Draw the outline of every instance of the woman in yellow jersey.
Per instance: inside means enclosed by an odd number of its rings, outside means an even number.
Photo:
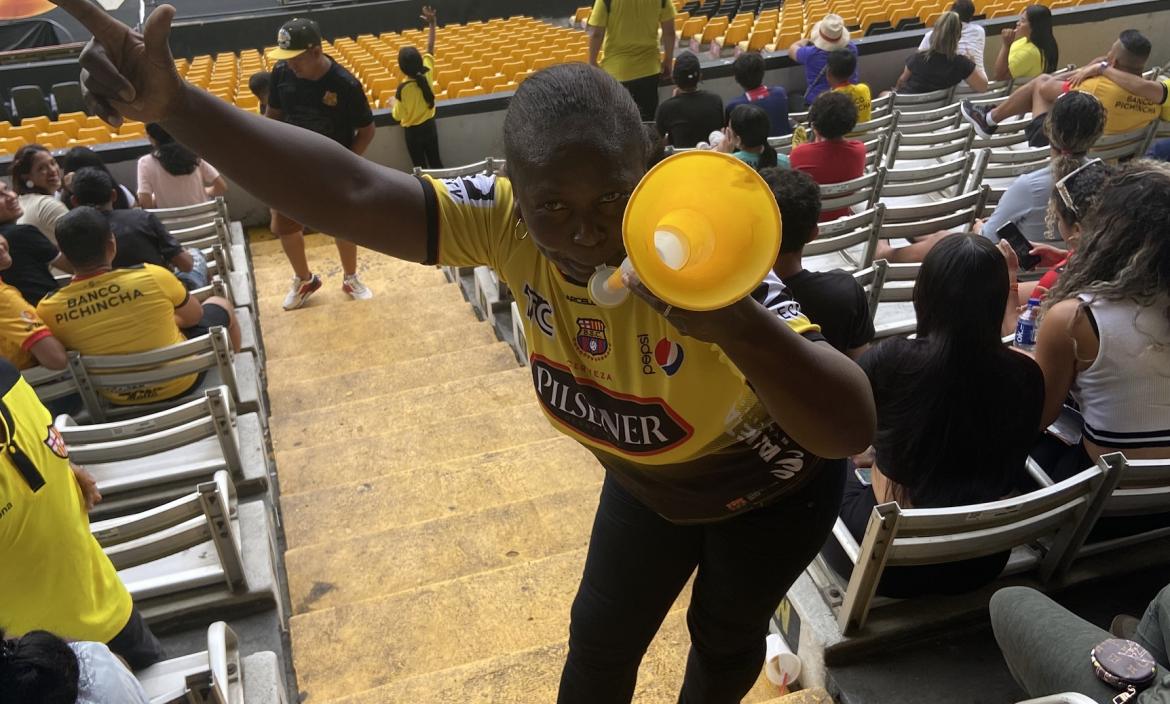
[[[861,368],[829,346],[773,274],[751,294],[720,310],[699,313],[666,306],[631,280],[636,295],[612,310],[594,305],[584,284],[597,267],[623,260],[622,220],[627,201],[645,173],[649,149],[635,101],[614,77],[583,63],[559,65],[533,74],[516,91],[504,121],[503,138],[510,178],[481,174],[451,179],[416,178],[359,158],[308,131],[267,123],[183,82],[174,70],[166,40],[173,9],[164,5],[151,14],[141,39],[84,0],[57,0],[97,37],[82,55],[91,100],[107,118],[157,121],[255,196],[300,220],[395,257],[414,262],[492,266],[524,302],[529,363],[536,396],[549,423],[590,450],[607,470],[580,588],[574,601],[559,702],[629,703],[642,655],[695,570],[688,618],[692,644],[680,701],[725,704],[740,701],[760,676],[769,616],[831,532],[844,485],[844,458],[869,446],[876,421],[872,394]]]
[[[1019,84],[1044,73],[1051,73],[1056,70],[1059,58],[1059,49],[1054,36],[1051,10],[1043,5],[1030,5],[1021,14],[1015,27],[1003,29],[1001,33],[1002,42],[994,67],[993,80],[1013,79]]]
[[[413,46],[400,48],[398,59],[399,68],[408,79],[398,86],[392,105],[392,117],[403,126],[407,149],[413,166],[424,168],[442,168],[435,119],[435,98],[433,90],[434,60],[437,12],[429,6],[423,6],[422,17],[429,25],[427,52],[422,54]]]

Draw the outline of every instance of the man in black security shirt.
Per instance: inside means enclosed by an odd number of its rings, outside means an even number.
[[[30,305],[34,306],[46,295],[60,287],[49,268],[54,266],[63,271],[72,272],[72,268],[53,243],[49,240],[35,226],[16,224],[23,212],[17,196],[5,182],[0,179],[0,233],[8,242],[12,265],[3,275],[4,282],[16,288]]]
[[[113,204],[117,194],[117,187],[109,175],[99,169],[86,167],[74,172],[71,184],[71,207],[89,206],[101,211],[107,216],[111,231],[115,234],[117,251],[112,263],[116,269],[147,263],[173,270],[189,291],[207,285],[206,267],[200,272],[195,270],[195,257],[177,241],[154,214],[141,209],[114,209]]]
[[[772,189],[782,214],[782,242],[774,270],[811,321],[819,325],[825,338],[834,348],[856,360],[867,349],[875,334],[867,297],[864,290],[848,272],[841,271],[811,272],[804,269],[802,262],[802,248],[817,236],[821,206],[819,185],[805,172],[776,168],[762,169],[761,174]]]
[[[278,32],[278,47],[268,53],[268,58],[279,60],[271,74],[267,115],[325,136],[358,154],[364,154],[374,136],[373,116],[362,85],[356,78],[322,51],[320,29],[315,21],[297,18],[286,22]],[[273,209],[270,229],[279,238],[294,270],[292,286],[282,306],[289,310],[301,307],[322,284],[320,278],[311,272],[305,253],[302,225]],[[339,238],[336,242],[344,271],[343,290],[354,299],[364,300],[372,297],[372,292],[357,278],[357,246]]]

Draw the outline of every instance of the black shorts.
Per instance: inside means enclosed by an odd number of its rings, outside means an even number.
[[[1042,147],[1049,146],[1050,142],[1045,131],[1046,113],[1034,117],[1025,129],[1025,133],[1027,137],[1029,146],[1034,147]]]
[[[230,325],[230,312],[218,304],[206,303],[203,306],[203,315],[199,322],[193,326],[181,330],[188,339],[192,339],[207,334],[211,328],[219,326],[227,329]]]
[[[117,635],[106,644],[111,651],[124,659],[133,671],[138,671],[167,658],[161,643],[146,624],[139,611],[134,608],[127,623]]]

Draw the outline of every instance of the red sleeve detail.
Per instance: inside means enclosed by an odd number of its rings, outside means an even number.
[[[1062,94],[1068,93],[1071,89],[1070,81],[1064,81],[1062,84]]]
[[[21,345],[21,350],[28,353],[32,346],[44,339],[52,336],[52,332],[46,327],[42,327],[41,329],[28,336]]]

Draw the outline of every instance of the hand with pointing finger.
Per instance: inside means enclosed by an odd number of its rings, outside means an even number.
[[[176,71],[168,43],[171,24],[175,11],[171,5],[162,5],[155,9],[147,20],[142,34],[136,33],[89,0],[51,0],[87,27],[94,37],[82,51],[79,59],[84,96],[88,110],[114,126],[120,125],[124,117],[146,122],[160,121],[176,111],[183,98],[185,84]]]

